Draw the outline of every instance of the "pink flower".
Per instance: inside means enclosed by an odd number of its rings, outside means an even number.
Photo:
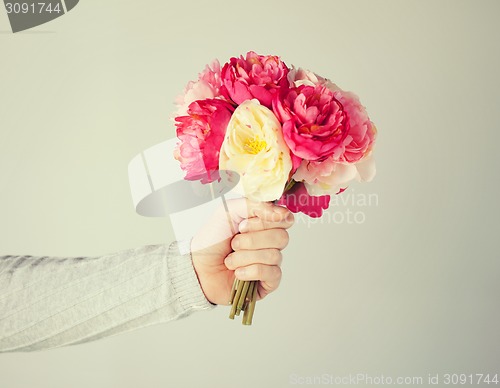
[[[307,160],[323,160],[335,153],[340,157],[346,140],[347,131],[345,129],[347,118],[339,101],[335,99],[332,91],[321,85],[311,86],[303,85],[296,88],[291,89],[280,97],[276,95],[273,101],[273,110],[283,125],[283,131],[285,140],[294,155]]]
[[[322,77],[313,72],[300,68],[296,69],[293,65],[289,72],[287,76],[290,86],[291,87],[297,87],[303,85],[314,86],[319,84],[323,84],[326,80]]]
[[[199,74],[197,81],[190,81],[187,85],[182,95],[178,96],[176,100],[177,110],[177,116],[182,116],[187,114],[187,110],[190,104],[196,100],[211,99],[221,97],[220,90],[222,85],[221,76],[221,69],[219,61],[216,58],[210,65],[206,65],[205,69]]]
[[[330,195],[316,196],[311,196],[302,182],[298,182],[279,199],[278,204],[286,206],[291,211],[295,213],[301,212],[313,218],[321,217],[323,210],[327,209],[329,205],[330,199]]]
[[[181,167],[186,173],[185,179],[190,180],[194,180],[201,179],[204,184],[212,181],[218,177],[214,172],[218,171],[219,165],[219,153],[225,134],[227,125],[234,109],[231,104],[224,100],[212,99],[207,99],[194,102],[190,104],[187,112],[188,116],[181,116],[176,118],[177,135],[180,141],[174,155],[176,159],[180,161]]]
[[[232,57],[229,62],[224,65],[221,74],[223,84],[222,93],[239,105],[245,101],[255,98],[263,105],[269,108],[271,107],[273,97],[281,87],[288,88],[288,82],[287,78],[288,70],[287,66],[282,62],[278,56],[261,56],[250,50],[246,55],[246,59],[242,56],[239,58]]]
[[[354,163],[359,161],[370,152],[375,142],[377,131],[375,126],[369,119],[366,111],[356,95],[352,92],[340,91],[335,91],[334,95],[342,105],[348,120],[348,134],[347,138],[351,140],[345,146],[344,152],[339,160],[350,163]]]
[[[299,182],[303,181],[309,193],[313,195],[336,194],[342,192],[348,186],[351,181],[356,180],[362,182],[367,182],[372,180],[376,172],[375,163],[371,153],[358,162],[354,163],[337,162],[331,157],[321,162],[315,162],[303,161],[293,176],[293,179]]]
[[[321,161],[331,157],[337,161],[355,162],[368,153],[375,137],[375,130],[362,105],[354,94],[337,90],[333,91],[321,83],[314,86],[304,84],[277,96],[273,100],[273,110],[282,123],[285,141],[295,156],[310,161]]]

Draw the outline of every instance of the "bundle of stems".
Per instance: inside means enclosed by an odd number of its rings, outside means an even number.
[[[257,297],[257,290],[259,281],[243,281],[235,278],[232,289],[230,301],[231,307],[229,318],[234,319],[235,315],[239,316],[241,311],[244,311],[242,322],[243,325],[251,325],[255,308],[255,305]]]
[[[235,315],[239,316],[242,310],[244,313],[242,323],[244,325],[251,325],[255,308],[255,305],[257,297],[258,281],[243,281],[235,278],[232,288],[229,302],[232,307],[230,313],[229,318],[234,319]],[[221,197],[233,235],[235,235],[236,231],[234,227],[224,195],[221,195]],[[211,183],[210,185],[211,190],[213,191]]]

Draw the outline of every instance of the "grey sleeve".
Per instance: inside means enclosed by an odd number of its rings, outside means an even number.
[[[0,256],[0,352],[43,350],[90,341],[158,323],[168,322],[188,315],[197,310],[210,309],[214,307],[204,296],[193,267],[190,254],[180,255],[177,242],[169,245],[151,245],[98,257],[79,257],[69,258],[18,256]]]

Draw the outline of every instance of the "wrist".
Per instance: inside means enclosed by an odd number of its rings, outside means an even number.
[[[190,255],[192,263],[193,268],[200,288],[208,302],[213,305],[218,305],[214,301],[213,297],[210,293],[207,287],[208,282],[207,280],[207,276],[205,272],[202,268],[203,267],[202,262],[202,254],[198,251],[191,250]]]
[[[199,309],[205,309],[214,306],[206,297],[201,287],[190,253],[184,253],[185,243],[181,242],[175,242],[169,246],[168,267],[175,296],[184,310]]]

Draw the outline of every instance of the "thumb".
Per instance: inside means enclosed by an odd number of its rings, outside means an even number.
[[[241,198],[226,200],[222,197],[222,203],[217,209],[212,216],[198,232],[192,242],[192,250],[199,250],[213,246],[231,238],[238,233],[239,225],[243,220],[254,217],[258,217],[266,221],[277,222],[285,220],[289,212],[286,208],[267,202],[260,202],[252,201],[246,198]]]
[[[289,213],[288,209],[284,207],[276,205],[270,202],[259,202],[250,200],[246,198],[241,198],[237,199],[233,199],[226,201],[223,200],[224,210],[237,231],[239,223],[245,219],[254,217],[258,217],[265,221],[278,222],[285,220]]]

